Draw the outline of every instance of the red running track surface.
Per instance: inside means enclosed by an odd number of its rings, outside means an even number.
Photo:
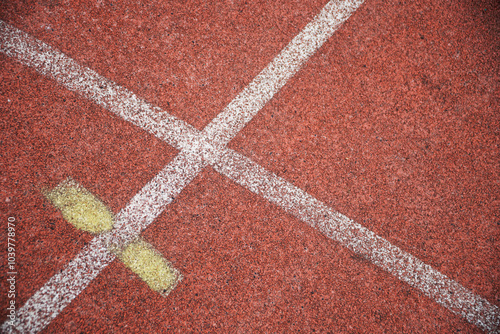
[[[228,145],[232,148],[438,270],[492,304],[500,305],[499,233],[500,229],[499,102],[499,4],[494,1],[366,1]],[[141,235],[181,271],[185,278],[166,299],[155,293],[119,261],[114,261],[84,291],[51,322],[44,332],[330,332],[353,333],[403,332],[478,333],[482,330],[269,202],[207,167]],[[42,41],[175,116],[201,130],[316,16],[326,1],[283,1],[270,2],[216,1],[165,2],[153,4],[102,1],[69,3],[62,1],[14,2],[0,4],[0,19]],[[177,154],[178,150],[1,53],[1,112],[2,172],[1,202],[4,224],[9,216],[16,217],[17,305],[23,305],[42,285],[76,256],[92,236],[69,225],[41,194],[70,175],[105,202],[116,213]],[[0,301],[7,301],[6,260],[1,261]],[[7,320],[7,302],[1,302],[0,319]],[[0,258],[7,259],[7,248],[0,248]],[[8,235],[1,233],[2,246]]]

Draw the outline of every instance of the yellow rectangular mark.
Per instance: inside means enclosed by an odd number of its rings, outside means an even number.
[[[114,214],[108,209],[106,205],[90,192],[71,178],[67,178],[53,189],[49,191],[44,191],[45,196],[54,206],[60,210],[64,218],[78,229],[95,234],[109,231],[113,228],[114,222]]]
[[[182,279],[182,275],[158,252],[148,243],[140,238],[126,245],[120,250],[116,252],[119,259],[131,270],[135,273],[154,291],[166,296],[171,292]]]

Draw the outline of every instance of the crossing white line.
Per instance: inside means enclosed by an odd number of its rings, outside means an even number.
[[[127,206],[118,213],[115,218],[115,228],[109,232],[95,237],[90,242],[62,271],[55,275],[19,309],[13,326],[6,321],[2,326],[2,331],[7,332],[15,329],[22,333],[36,333],[44,328],[75,298],[79,295],[102,270],[116,258],[108,249],[112,247],[119,247],[132,240],[158,216],[164,209],[196,176],[206,165],[202,160],[200,155],[195,156],[190,152],[183,151],[135,195]]]
[[[117,216],[114,230],[97,237],[60,273],[51,278],[18,312],[16,321],[12,327],[6,321],[1,329],[34,333],[43,329],[115,258],[105,250],[112,244],[123,244],[133,239],[157,217],[171,201],[206,165],[207,161],[215,161],[222,149],[256,114],[303,64],[361,4],[363,0],[341,1],[331,1],[323,9],[304,29],[230,104],[222,113],[222,117],[215,118],[201,134],[190,125],[167,114],[95,72],[78,64],[73,60],[44,43],[5,23],[0,20],[0,32],[1,38],[0,51],[45,75],[52,78],[70,90],[78,93],[125,119],[153,134],[182,151],[164,170],[145,186]]]
[[[306,193],[235,152],[223,147],[245,123],[249,121],[252,116],[240,115],[232,110],[242,110],[237,108],[226,108],[222,116],[214,119],[214,126],[210,125],[201,133],[192,127],[165,113],[157,114],[160,109],[149,105],[122,88],[108,81],[106,87],[115,87],[117,92],[127,92],[121,96],[117,93],[110,94],[133,99],[118,108],[114,106],[115,113],[179,148],[187,148],[180,155],[192,156],[198,150],[200,170],[207,160],[216,170],[257,194],[262,196],[298,218],[316,228],[329,237],[368,259],[378,266],[425,293],[429,297],[483,329],[492,332],[498,329],[500,318],[499,308],[473,293],[434,269],[353,221],[329,208]],[[130,236],[140,232],[147,224],[143,223],[141,227],[129,227],[122,223],[122,228],[105,242],[127,240]],[[224,129],[223,120],[229,123],[229,130],[218,137],[215,129]],[[253,114],[253,106],[241,113]],[[63,277],[58,280],[68,283],[72,281]],[[81,93],[94,100],[92,94]],[[56,75],[43,73],[57,79]],[[0,31],[3,35],[3,28],[0,24]],[[187,164],[193,163],[188,159]],[[139,105],[143,109],[136,109]],[[2,51],[7,54],[2,46]]]
[[[81,95],[127,121],[148,131],[177,149],[189,148],[190,138],[195,136],[195,128],[141,99],[125,88],[101,76],[93,70],[82,66],[61,52],[51,47],[45,43],[32,37],[16,28],[0,20],[0,52],[14,58],[23,64],[34,69],[39,73],[53,79],[66,88]]]

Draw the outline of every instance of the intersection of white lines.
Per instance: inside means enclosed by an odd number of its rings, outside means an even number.
[[[361,4],[365,0],[331,0],[322,10],[224,110],[201,131],[141,99],[129,91],[79,64],[46,44],[5,23],[0,21],[0,51],[88,99],[179,149],[180,153],[132,198],[128,205],[117,214],[115,227],[112,231],[97,236],[59,273],[55,275],[19,309],[14,327],[4,322],[2,330],[36,333],[46,327],[115,257],[108,249],[113,244],[123,244],[138,236],[207,165],[251,191],[263,197],[376,265],[422,292],[430,298],[484,330],[491,332],[497,331],[500,323],[500,309],[423,262],[345,216],[335,211],[305,192],[238,153],[225,146],[263,107]]]

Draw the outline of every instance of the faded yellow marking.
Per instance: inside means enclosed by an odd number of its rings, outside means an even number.
[[[71,178],[68,178],[50,191],[44,193],[47,199],[51,201],[53,205],[60,210],[64,218],[78,229],[95,234],[109,231],[113,228],[114,220],[114,215],[101,201],[86,189]]]
[[[43,192],[47,199],[51,201],[53,205],[60,210],[64,218],[78,229],[95,234],[109,231],[113,228],[114,222],[114,216],[104,203],[86,189],[71,178],[67,178],[50,191]],[[157,251],[148,243],[141,238],[120,247],[116,245],[109,248],[124,264],[136,274],[154,291],[166,296],[175,288],[178,283],[182,279],[182,275]]]
[[[158,252],[147,242],[140,238],[122,247],[120,251],[116,252],[117,256],[124,264],[141,278],[153,290],[165,296],[171,292],[182,278],[179,272]]]

